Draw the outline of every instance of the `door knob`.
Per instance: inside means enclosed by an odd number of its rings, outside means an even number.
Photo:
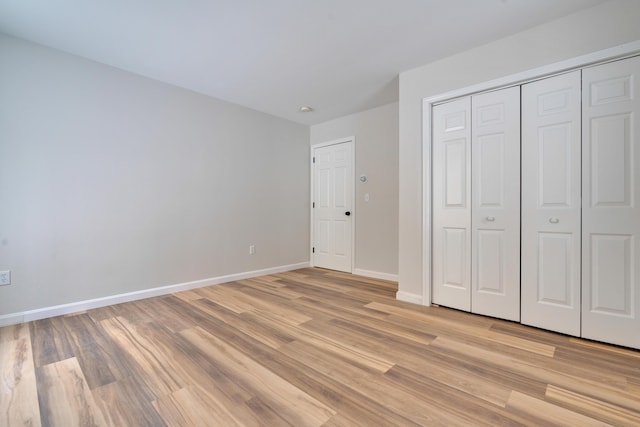
[[[495,217],[491,216],[487,216],[486,219],[487,221],[491,222],[495,221]]]
[[[553,217],[549,219],[549,222],[553,224],[555,224],[559,223],[559,219],[554,217]]]
[[[346,217],[347,216],[350,216],[352,214],[350,213],[352,212],[349,211],[345,212]]]

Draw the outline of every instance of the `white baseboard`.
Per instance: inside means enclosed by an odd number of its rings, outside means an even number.
[[[309,267],[309,261],[293,264],[221,276],[177,284],[159,287],[77,302],[4,315],[0,316],[0,327],[7,326],[57,316],[132,301],[194,289],[207,286],[272,274]]]
[[[352,274],[367,277],[384,280],[392,281],[397,282],[399,277],[395,274],[392,274],[379,272],[360,269],[354,269]]]
[[[396,294],[396,299],[400,301],[409,302],[409,303],[418,304],[422,305],[423,302],[422,295],[410,293],[402,291],[398,291]]]
[[[0,327],[12,325],[17,324],[24,323],[24,313],[11,313],[13,314],[9,314],[0,316]]]

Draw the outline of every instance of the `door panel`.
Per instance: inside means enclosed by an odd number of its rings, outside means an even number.
[[[346,216],[344,212],[351,212],[353,186],[352,171],[352,149],[353,141],[314,148],[314,199],[315,203],[314,214],[314,247],[313,262],[315,266],[348,272],[352,270],[352,216]]]
[[[548,233],[540,232],[538,236],[538,266],[537,275],[538,279],[537,288],[538,301],[543,304],[559,306],[569,309],[575,307],[575,290],[572,286],[572,261],[577,257],[573,253],[575,236],[569,233]]]
[[[522,323],[577,336],[580,336],[580,288],[581,232],[580,198],[581,186],[580,84],[581,76],[579,71],[522,85],[522,248],[521,293]]]
[[[433,252],[433,291],[432,300],[436,304],[469,311],[471,307],[470,292],[470,252],[471,248],[470,233],[470,169],[470,97],[461,99],[433,107]]]
[[[561,207],[568,208],[572,205],[571,200],[573,179],[571,173],[575,171],[575,164],[571,164],[577,159],[572,159],[572,127],[576,125],[570,122],[554,125],[539,127],[538,152],[538,163],[540,170],[539,195],[540,207],[547,208]],[[535,159],[527,159],[523,161],[535,161]]]
[[[631,281],[633,275],[632,256],[632,236],[626,235],[597,235],[591,234],[591,257],[593,261],[591,267],[591,300],[590,311],[596,313],[618,315],[628,317],[632,315],[631,306],[629,298],[633,292]]]
[[[464,208],[467,200],[467,178],[467,145],[468,143],[466,139],[457,139],[450,141],[445,141],[444,144],[445,167],[443,184],[445,188],[445,207],[450,208]]]
[[[316,259],[320,254],[325,255],[330,255],[330,243],[331,239],[330,234],[331,226],[331,222],[326,220],[316,220],[315,245],[315,249]]]
[[[479,230],[476,235],[478,252],[476,257],[477,263],[477,292],[497,295],[502,296],[506,295],[505,282],[502,272],[507,268],[504,264],[505,257],[504,248],[505,233],[503,231],[489,230]],[[475,301],[472,298],[472,307]]]
[[[472,312],[516,321],[520,320],[520,88],[513,87],[472,97],[472,207],[471,211],[472,225],[472,265],[472,291],[471,302]]]
[[[467,230],[463,229],[457,229],[446,227],[443,230],[443,246],[444,261],[443,286],[451,288],[465,289],[466,283],[465,271],[467,244],[466,246],[467,236]]]
[[[492,135],[484,135],[478,136],[477,141],[471,142],[478,145],[477,153],[479,151],[480,159],[476,163],[480,169],[477,174],[479,180],[471,185],[478,185],[477,193],[479,198],[478,202],[480,207],[491,207],[500,208],[504,206],[504,151],[505,149],[504,134],[494,134]]]
[[[592,118],[591,125],[591,207],[614,206],[630,207],[630,199],[632,159],[629,155],[631,151],[631,131],[630,127],[631,119],[629,112],[605,117]]]
[[[583,337],[631,347],[640,348],[640,254],[637,249],[640,242],[640,168],[640,137],[638,133],[640,109],[640,88],[637,83],[640,78],[640,58],[636,57],[588,68],[583,71],[583,209],[582,214],[583,228],[582,333]]]

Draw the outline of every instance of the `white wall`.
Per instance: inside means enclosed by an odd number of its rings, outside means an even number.
[[[0,34],[0,250],[0,269],[11,269],[13,285],[0,288],[0,315],[259,269],[308,262],[309,198],[309,129],[310,128]],[[248,245],[256,244],[256,255],[249,256]]]
[[[422,171],[422,100],[450,91],[557,62],[640,39],[640,26],[637,21],[640,16],[640,2],[636,0],[614,0],[592,8],[436,62],[400,74],[399,130],[399,148],[400,178],[399,209],[401,221],[399,227],[399,294],[408,300],[419,301],[422,297],[423,254],[422,249],[422,238],[424,231],[422,225],[422,173],[430,174],[430,170]]]
[[[311,127],[310,136],[312,145],[351,136],[356,137],[356,179],[355,188],[356,194],[355,273],[371,272],[394,276],[388,278],[396,278],[398,265],[398,107],[398,103],[392,103],[383,106],[316,125]],[[357,179],[362,174],[367,175],[368,181],[364,184]],[[369,202],[364,201],[365,192],[370,194]]]

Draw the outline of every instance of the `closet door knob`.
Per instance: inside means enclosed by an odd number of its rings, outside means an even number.
[[[491,216],[487,216],[486,219],[487,221],[491,222],[495,221],[495,217]]]
[[[559,223],[559,219],[554,217],[553,217],[549,219],[549,222],[553,224],[555,224]]]

